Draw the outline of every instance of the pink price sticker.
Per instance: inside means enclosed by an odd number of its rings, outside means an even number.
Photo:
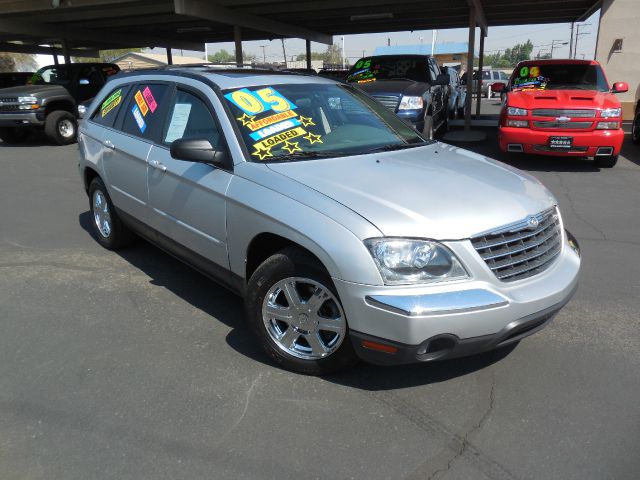
[[[148,105],[152,113],[154,113],[157,107],[157,104],[149,87],[147,86],[143,91],[142,93],[146,102]]]

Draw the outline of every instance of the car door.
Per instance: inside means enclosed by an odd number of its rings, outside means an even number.
[[[148,177],[148,187],[152,226],[179,246],[181,255],[186,255],[195,265],[201,265],[203,258],[221,268],[213,271],[214,275],[228,276],[229,266],[226,239],[226,192],[233,175],[231,171],[215,167],[209,164],[172,159],[170,148],[172,142],[181,138],[206,138],[217,149],[226,149],[226,142],[217,120],[218,115],[224,115],[222,108],[216,97],[217,112],[210,100],[193,87],[185,85],[178,85],[170,102],[166,120],[160,142],[152,148],[149,156]],[[206,87],[211,97],[216,96],[213,91]],[[209,273],[213,273],[208,265],[204,268]]]
[[[101,110],[109,109],[116,102],[124,104],[118,114],[114,128],[106,129],[102,141],[104,147],[102,160],[110,195],[115,206],[144,223],[148,223],[149,214],[147,184],[147,161],[152,144],[160,135],[163,123],[163,112],[166,107],[164,99],[172,89],[172,85],[166,82],[153,82],[149,83],[138,83],[131,86],[126,97],[116,89],[114,97],[110,96],[102,103]],[[139,107],[139,100],[143,93],[149,100],[145,107]]]

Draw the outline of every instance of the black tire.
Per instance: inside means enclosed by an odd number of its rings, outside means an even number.
[[[423,134],[427,139],[431,140],[434,138],[433,123],[433,117],[430,115],[426,115],[424,119]]]
[[[16,144],[24,142],[30,134],[30,128],[24,128],[6,127],[4,128],[0,128],[0,139],[4,142],[11,144]]]
[[[312,280],[333,294],[338,303],[339,308],[342,309],[336,289],[329,275],[320,263],[309,254],[297,248],[290,247],[283,250],[265,260],[253,273],[248,283],[245,301],[245,309],[248,322],[259,344],[269,357],[282,367],[295,372],[308,375],[326,375],[349,367],[355,364],[358,360],[350,340],[345,316],[344,320],[345,326],[341,342],[337,348],[325,357],[316,359],[310,359],[298,358],[278,345],[268,330],[263,317],[263,306],[270,290],[283,280],[293,277]],[[287,331],[294,327],[288,326]]]
[[[609,156],[601,156],[595,157],[595,162],[598,167],[605,168],[611,168],[615,166],[618,160],[618,155],[613,155]]]
[[[108,194],[106,187],[100,178],[96,177],[91,181],[88,192],[90,208],[91,222],[92,227],[98,242],[104,247],[110,250],[115,250],[128,245],[134,241],[136,237],[122,222],[119,217]],[[108,233],[105,228],[101,229],[98,227],[98,223],[105,225],[97,220],[96,216],[99,212],[95,198],[97,193],[100,193],[105,204],[109,215],[110,223]],[[105,210],[102,210],[103,215]]]
[[[67,145],[76,142],[77,138],[77,122],[75,117],[69,112],[61,110],[50,112],[46,117],[44,130],[47,138],[53,143],[57,145]]]
[[[635,144],[639,145],[640,143],[640,110],[639,108],[637,112],[636,112],[632,126],[632,142]]]

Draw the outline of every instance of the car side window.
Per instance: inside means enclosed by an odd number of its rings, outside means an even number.
[[[505,81],[509,79],[509,77],[506,73],[502,72],[500,72],[500,78],[501,80],[505,80]]]
[[[163,144],[170,144],[177,139],[188,138],[204,138],[210,141],[213,146],[219,146],[221,139],[221,134],[217,123],[213,115],[205,102],[192,93],[178,89],[169,110],[162,138]]]
[[[490,80],[491,78],[491,72],[489,71],[484,71],[483,70],[482,75],[483,80]]]
[[[119,86],[109,92],[106,96],[102,98],[99,106],[92,115],[91,120],[92,121],[98,124],[109,127],[113,126],[113,124],[121,107],[129,87],[127,86]]]
[[[141,83],[135,85],[132,89],[132,95],[124,113],[124,119],[122,123],[122,131],[127,134],[147,139],[153,140],[158,138],[158,133],[162,128],[163,123],[162,108],[169,90],[168,84],[153,84]]]

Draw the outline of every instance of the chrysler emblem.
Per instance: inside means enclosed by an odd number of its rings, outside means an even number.
[[[528,228],[532,230],[538,227],[539,223],[539,221],[534,217],[529,217],[527,221]]]

